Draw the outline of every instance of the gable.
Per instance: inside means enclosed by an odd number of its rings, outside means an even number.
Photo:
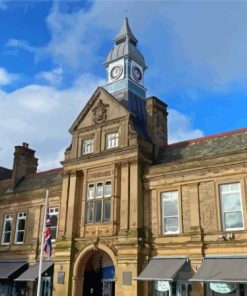
[[[99,87],[92,96],[73,124],[70,129],[70,132],[80,129],[92,126],[123,117],[129,114],[129,112],[111,95],[103,88]]]

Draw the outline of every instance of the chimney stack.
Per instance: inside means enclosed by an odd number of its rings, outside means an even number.
[[[150,138],[151,138],[154,145],[154,158],[155,160],[159,152],[160,148],[164,148],[167,144],[168,139],[167,120],[168,113],[167,110],[167,104],[166,104],[156,97],[153,96],[146,99],[147,124],[147,127]]]
[[[14,160],[13,167],[12,181],[12,185],[13,191],[15,188],[21,180],[21,179],[31,173],[35,173],[37,172],[38,160],[35,156],[35,151],[31,149],[29,149],[29,144],[24,142],[23,142],[22,146],[15,146]]]

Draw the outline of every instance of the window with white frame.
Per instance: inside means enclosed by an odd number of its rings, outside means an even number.
[[[51,232],[51,239],[54,241],[55,240],[57,236],[58,222],[59,208],[57,207],[52,207],[50,208],[49,209],[50,226]]]
[[[9,244],[10,242],[11,233],[12,227],[12,222],[13,218],[11,214],[5,214],[4,219],[3,227],[2,238],[2,244]]]
[[[178,191],[172,191],[170,192],[163,192],[162,195],[162,214],[163,224],[162,229],[163,227],[163,234],[174,234],[179,233],[179,210],[178,195]]]
[[[119,137],[118,132],[116,132],[112,133],[106,134],[106,149],[115,148],[113,147],[118,147]]]
[[[24,242],[25,233],[26,225],[26,212],[19,212],[18,214],[17,212],[16,226],[15,239],[15,243],[20,244]]]
[[[87,190],[87,195],[86,216],[86,222],[89,223],[95,223],[106,222],[110,220],[111,203],[112,189],[112,185],[111,181],[100,181],[102,182],[98,182],[95,184],[88,184]],[[96,190],[94,189],[95,187],[96,185]]]
[[[223,184],[219,186],[221,204],[221,208],[222,220],[224,230],[233,230],[242,229],[244,228],[243,217],[243,212],[241,194],[240,183],[233,183],[229,184]]]
[[[82,143],[82,154],[88,154],[93,152],[93,139],[85,139],[87,140],[83,140]]]

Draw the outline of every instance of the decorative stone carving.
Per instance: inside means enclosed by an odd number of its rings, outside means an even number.
[[[93,119],[94,123],[100,123],[104,122],[107,118],[107,109],[109,106],[109,104],[105,104],[101,101],[103,100],[99,100],[99,101],[96,107],[92,110],[93,114]]]
[[[105,171],[93,173],[88,174],[88,179],[95,179],[104,177],[108,177],[114,175],[114,171],[110,170],[106,170],[108,171]]]
[[[130,119],[128,126],[129,131],[129,135],[137,135],[137,133],[134,127],[133,121],[131,120]]]
[[[92,239],[92,243],[94,247],[94,249],[95,251],[99,249],[98,248],[99,238],[97,237],[93,240]]]

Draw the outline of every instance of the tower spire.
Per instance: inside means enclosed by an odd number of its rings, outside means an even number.
[[[125,18],[121,28],[119,32],[115,38],[116,44],[117,45],[121,43],[126,41],[130,41],[135,47],[138,41],[137,39],[132,32],[130,27],[129,24],[128,19],[126,16]]]
[[[108,54],[104,65],[105,65],[108,77],[108,83],[104,87],[107,91],[113,95],[132,112],[137,114],[136,106],[142,105],[146,97],[146,89],[144,86],[144,72],[147,68],[144,57],[137,47],[138,40],[134,35],[130,27],[127,16],[124,20],[118,35],[114,38],[115,44]]]

